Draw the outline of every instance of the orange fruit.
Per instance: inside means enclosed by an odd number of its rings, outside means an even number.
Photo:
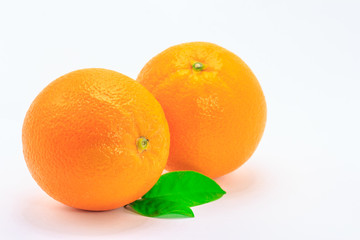
[[[24,156],[30,173],[41,188],[53,198],[69,206],[80,209],[97,211],[114,209],[130,203],[145,194],[156,182],[160,176],[166,164],[169,150],[169,132],[166,119],[161,107],[152,94],[137,82],[124,75],[114,71],[94,68],[75,71],[67,74],[50,83],[36,98],[31,105],[24,120],[22,137]]]
[[[137,80],[147,88],[162,105],[169,124],[171,139],[170,153],[166,169],[170,171],[179,170],[194,170],[213,178],[221,176],[236,169],[249,159],[257,147],[264,131],[266,119],[266,105],[264,95],[260,85],[252,71],[238,56],[223,48],[214,44],[203,42],[191,42],[170,47],[153,58],[146,64],[139,74]]]

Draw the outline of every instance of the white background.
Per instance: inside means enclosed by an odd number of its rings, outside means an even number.
[[[0,239],[7,239],[136,239],[360,239],[360,157],[359,150],[360,96],[360,5],[358,1],[179,1],[0,1],[0,193]],[[66,73],[80,68],[97,67],[112,69],[134,78],[149,59],[169,46],[190,41],[206,41],[216,43],[239,55],[253,70],[262,85],[268,103],[268,120],[264,137],[253,157],[237,171],[216,180],[228,193],[220,200],[194,208],[195,219],[151,219],[134,214],[123,209],[99,213],[79,211],[66,207],[47,196],[36,184],[29,174],[22,155],[21,132],[23,118],[31,102],[42,89],[53,80]]]

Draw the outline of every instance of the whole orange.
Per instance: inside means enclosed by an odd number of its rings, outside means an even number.
[[[113,209],[127,204],[137,199],[147,192],[156,182],[164,169],[168,157],[170,136],[166,119],[161,107],[152,94],[137,82],[124,75],[114,71],[94,68],[75,71],[67,74],[50,83],[36,98],[31,105],[24,120],[22,137],[24,157],[31,174],[40,187],[53,198],[69,206],[80,209],[97,211]]]
[[[162,106],[168,121],[171,138],[170,153],[166,169],[170,171],[179,170],[194,170],[213,178],[221,176],[236,169],[249,159],[257,147],[264,131],[266,119],[266,104],[263,92],[260,85],[252,71],[238,56],[223,48],[214,44],[203,42],[193,42],[173,46],[162,52],[150,60],[144,67],[136,79],[152,93]]]

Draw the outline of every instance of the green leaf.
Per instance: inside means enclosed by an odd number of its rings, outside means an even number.
[[[226,192],[213,180],[197,172],[191,171],[177,171],[163,174],[158,181],[151,190],[146,193],[141,199],[155,199],[165,201],[172,201],[190,207],[199,205],[213,201],[218,199],[222,197]]]
[[[173,218],[177,216],[186,217],[194,217],[194,215],[191,209],[185,205],[184,205],[180,203],[166,200],[162,199],[150,198],[152,199],[143,199],[137,200],[128,205],[133,208],[133,210],[142,215],[150,217],[163,217],[167,216]]]

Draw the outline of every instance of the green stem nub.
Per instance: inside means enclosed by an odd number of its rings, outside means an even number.
[[[205,67],[203,63],[199,62],[195,62],[192,66],[192,68],[196,71],[200,71],[204,70]]]
[[[147,150],[149,141],[147,138],[143,137],[139,137],[136,141],[136,145],[139,153],[141,153]]]

